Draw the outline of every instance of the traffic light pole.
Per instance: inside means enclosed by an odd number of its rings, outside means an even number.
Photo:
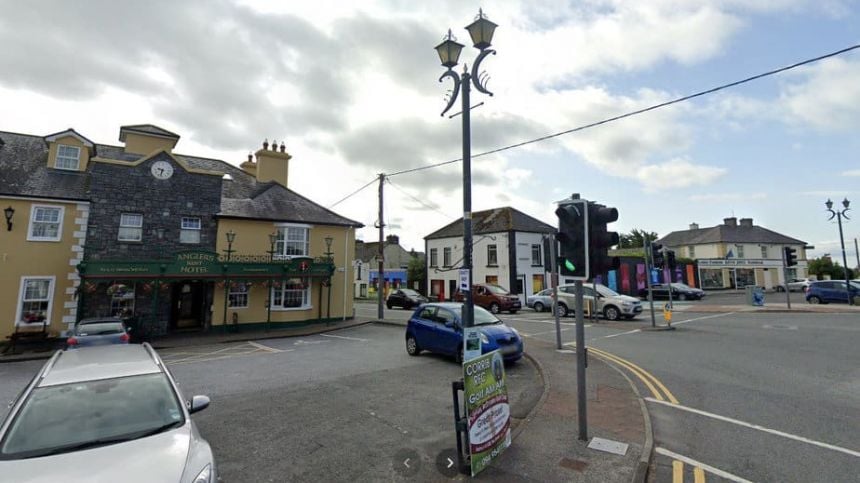
[[[653,293],[650,279],[653,268],[653,260],[650,260],[651,248],[650,242],[646,236],[644,240],[644,244],[643,248],[645,252],[646,281],[648,292],[648,297],[650,305],[651,324],[652,328],[656,328]]]
[[[576,345],[577,367],[577,406],[579,429],[578,439],[582,441],[588,441],[586,403],[586,381],[585,372],[587,361],[587,350],[584,337],[583,296],[583,282],[576,279],[575,284],[576,310],[575,314],[576,318]]]
[[[786,301],[788,310],[791,310],[790,296],[790,292],[788,284],[788,268],[786,255],[786,251],[785,246],[782,251],[783,253],[783,273],[785,284]]]
[[[556,254],[557,245],[554,234],[549,234],[548,236],[550,248],[551,264],[551,281],[553,292],[553,301],[552,308],[554,315],[556,332],[557,348],[559,350],[563,349],[561,336],[560,317],[558,311],[558,273],[557,252]]]
[[[668,301],[669,309],[671,310],[673,309],[672,286],[672,270],[670,267],[668,270],[668,279],[667,283],[668,295]],[[666,262],[668,268],[668,264],[669,258],[668,254],[669,250],[664,245],[663,252],[663,258]]]

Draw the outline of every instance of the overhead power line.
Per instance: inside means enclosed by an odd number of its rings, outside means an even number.
[[[444,216],[449,219],[455,219],[457,218],[443,212],[437,208],[432,206],[419,198],[413,195],[402,189],[390,181],[390,179],[387,179],[387,183],[393,187],[398,191],[403,194],[430,210],[434,211]]]
[[[856,44],[846,48],[787,66],[759,74],[682,97],[623,114],[574,128],[525,141],[484,152],[472,155],[473,159],[539,142],[612,122],[637,115],[709,94],[793,69],[852,51],[860,48],[860,44]],[[385,175],[390,177],[438,167],[463,161],[462,158],[399,171]]]
[[[378,177],[374,178],[367,183],[339,200],[328,207],[330,209],[334,207],[344,201],[357,194],[372,184],[378,181]]]

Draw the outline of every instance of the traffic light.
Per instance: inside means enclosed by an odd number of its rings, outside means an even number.
[[[619,233],[608,231],[607,224],[618,220],[618,212],[616,208],[612,208],[592,202],[588,204],[589,212],[588,216],[589,254],[589,268],[591,277],[604,274],[611,270],[618,270],[620,263],[618,257],[612,257],[608,256],[608,250],[619,243]]]
[[[576,199],[557,207],[556,214],[559,219],[559,228],[557,238],[559,242],[559,254],[558,258],[559,272],[563,276],[580,278],[585,281],[589,278],[588,235],[588,206],[585,200]]]
[[[663,268],[664,264],[664,259],[662,250],[663,246],[660,244],[651,244],[651,251],[652,267],[657,268]]]
[[[796,249],[787,246],[783,248],[784,252],[784,255],[786,266],[789,267],[797,265],[797,260]]]
[[[674,271],[676,269],[677,265],[674,251],[668,250],[666,253],[666,264],[670,270]]]

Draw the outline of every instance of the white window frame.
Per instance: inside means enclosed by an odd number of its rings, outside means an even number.
[[[532,266],[543,266],[543,261],[542,244],[531,244],[531,262]],[[538,257],[535,261],[535,249],[537,249],[537,253]]]
[[[80,147],[63,144],[58,144],[55,159],[55,168],[63,170],[76,171],[80,170],[80,155],[81,151]],[[74,157],[67,155],[62,155],[61,152],[64,148],[77,151]],[[64,162],[74,162],[73,166],[60,165],[61,160]]]
[[[443,266],[444,268],[451,267],[452,249],[449,247],[444,247],[443,250]]]
[[[740,244],[735,246],[737,249],[736,258],[742,259],[745,258],[744,247],[744,245]]]
[[[250,293],[251,291],[249,283],[239,281],[237,282],[229,282],[228,295],[228,309],[245,309],[249,307],[250,299]],[[245,302],[244,305],[234,305],[233,303],[234,297],[239,295],[244,295]],[[240,285],[244,287],[244,291],[234,291],[234,286],[238,287]]]
[[[310,225],[294,224],[275,224],[278,235],[275,245],[275,259],[290,259],[294,257],[310,257],[310,231],[312,227]],[[304,229],[304,240],[292,239],[288,239],[289,229]],[[303,244],[303,254],[287,254],[286,251],[288,244],[294,247],[298,244]]]
[[[761,258],[764,259],[768,259],[768,247],[763,245],[762,247],[761,245]]]
[[[143,213],[132,213],[121,213],[120,215],[119,228],[117,238],[118,241],[125,242],[141,242],[143,233]],[[140,225],[133,225],[123,224],[123,215],[134,215],[140,217]],[[132,229],[139,229],[139,234],[137,239],[126,238],[122,238],[123,228]]]
[[[309,310],[313,308],[311,301],[311,288],[312,284],[309,280],[307,288],[300,290],[293,289],[277,288],[273,285],[269,294],[272,311],[298,311]],[[285,299],[285,291],[294,292],[303,292],[302,295],[303,298],[301,306],[293,307],[287,307],[283,306],[283,302]],[[280,305],[275,305],[275,296],[276,292],[280,292]],[[301,280],[301,278],[291,278],[280,281],[284,283],[288,280]]]
[[[487,244],[487,265],[493,267],[498,266],[498,249],[496,244]],[[491,258],[491,252],[493,256]]]
[[[133,282],[130,286],[130,291],[126,292],[125,296],[114,293],[110,294],[110,315],[117,317],[122,317],[126,316],[126,309],[129,316],[133,316],[135,311],[136,291],[136,286]]]
[[[438,267],[438,249],[436,248],[431,248],[430,251],[430,255],[429,259],[430,263],[429,267]]]
[[[694,259],[696,258],[695,251],[695,246],[692,246],[692,245],[688,247],[688,250],[689,258]]]
[[[15,326],[51,326],[51,316],[53,308],[54,291],[56,283],[56,275],[44,276],[26,275],[21,277],[18,300],[15,318]],[[27,282],[32,280],[48,280],[49,284],[48,288],[46,316],[45,320],[41,322],[25,322],[21,319],[24,302],[25,288]]]
[[[57,242],[61,241],[62,237],[64,213],[64,206],[56,205],[35,204],[31,205],[30,222],[28,227],[27,238],[28,241],[44,241]],[[33,229],[36,223],[47,223],[35,221],[36,212],[40,209],[55,209],[59,211],[57,223],[57,235],[54,237],[33,236]]]
[[[202,229],[202,219],[199,217],[181,217],[180,236],[180,243],[185,244],[200,244],[200,241]],[[190,236],[194,234],[196,236],[196,240],[191,241],[183,239],[184,236]],[[196,227],[192,226],[193,223],[186,224],[186,221],[191,222],[196,220]]]

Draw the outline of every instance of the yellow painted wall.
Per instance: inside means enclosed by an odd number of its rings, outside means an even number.
[[[158,150],[164,150],[170,153],[178,140],[137,134],[126,132],[125,151],[131,153],[145,155],[152,153]]]
[[[275,181],[286,187],[288,180],[288,175],[289,161],[292,157],[287,153],[283,153],[261,149],[256,152],[256,176],[258,181],[262,182],[271,181]]]
[[[326,249],[324,238],[330,236],[334,239],[331,248],[337,269],[332,278],[330,311],[328,311],[328,288],[322,288],[322,305],[320,305],[320,280],[315,278],[311,279],[310,301],[311,308],[303,310],[271,310],[271,322],[309,321],[322,317],[339,318],[353,316],[353,278],[349,270],[339,271],[345,267],[351,267],[354,259],[354,229],[347,227],[326,226],[314,225],[309,231],[309,255],[314,258],[324,256]],[[237,234],[233,244],[234,256],[245,255],[267,255],[270,248],[269,234],[276,230],[276,223],[268,221],[227,219],[220,219],[218,226],[217,249],[220,254],[227,248],[226,233],[231,230]],[[227,308],[227,324],[231,323],[233,311],[237,314],[240,323],[254,323],[265,322],[267,317],[266,303],[268,296],[268,287],[255,284],[249,292],[248,308]],[[212,325],[217,326],[223,324],[225,289],[216,287],[214,295]]]
[[[70,264],[71,260],[76,259],[81,252],[73,251],[73,246],[79,246],[81,239],[74,236],[82,235],[86,228],[86,218],[89,205],[65,202],[9,199],[0,197],[0,211],[9,206],[15,209],[12,231],[7,231],[5,219],[0,220],[0,312],[0,341],[15,331],[22,276],[55,276],[49,322],[50,331],[56,335],[68,328],[63,319],[75,316],[75,297],[67,292],[74,289],[76,282],[69,279],[69,274],[77,274],[75,265]],[[30,222],[31,208],[33,204],[56,206],[62,206],[64,210],[60,241],[28,241],[27,236]]]
[[[59,143],[60,144],[78,147],[80,148],[80,158],[79,171],[86,171],[90,157],[90,150],[83,143],[73,136],[66,136],[61,138],[60,138],[55,142],[50,142],[49,144],[48,167],[53,168],[55,167],[56,157]]]

